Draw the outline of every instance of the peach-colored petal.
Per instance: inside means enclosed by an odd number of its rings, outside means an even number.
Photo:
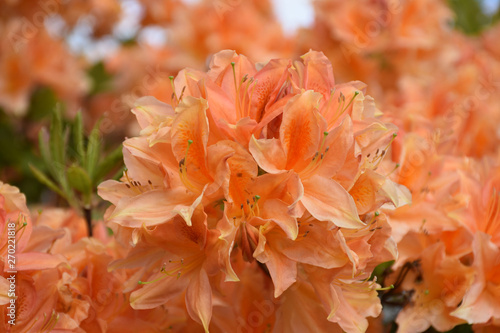
[[[286,163],[286,155],[282,147],[281,142],[277,139],[261,139],[257,140],[253,135],[249,144],[249,149],[252,154],[254,158],[261,168],[267,172],[272,173],[279,173],[285,169]]]
[[[307,332],[330,333],[340,333],[344,331],[336,324],[326,320],[327,314],[321,305],[313,288],[307,283],[301,282],[286,290],[281,297],[282,301],[279,308],[277,309],[275,330],[278,332]]]
[[[264,233],[264,228],[261,227],[259,231],[259,238],[257,247],[254,253],[254,257],[261,263],[266,264],[274,284],[275,289],[274,293],[275,297],[278,297],[296,281],[297,271],[297,265],[295,261],[291,260],[281,253],[281,251],[273,249],[272,243],[268,243],[266,237],[272,237],[277,231],[273,230],[265,234]]]
[[[328,153],[325,154],[321,164],[316,172],[318,174],[327,177],[333,177],[343,166],[350,150],[353,144],[352,122],[350,117],[346,117],[338,126],[329,131],[324,144],[325,148],[328,147]]]
[[[206,183],[209,178],[208,171],[206,165],[206,152],[209,132],[208,123],[206,112],[208,105],[206,101],[202,99],[197,99],[190,96],[186,96],[176,109],[177,116],[172,125],[172,150],[179,163],[183,163],[187,170],[186,172],[190,180],[195,180],[199,183]]]
[[[255,76],[256,83],[252,93],[252,108],[249,116],[259,122],[263,119],[265,115],[269,114],[268,107],[269,105],[274,103],[278,96],[285,81],[288,79],[289,75],[288,69],[291,65],[291,61],[283,59],[275,59],[268,62]]]
[[[205,332],[208,332],[209,325],[212,315],[212,292],[210,283],[207,274],[204,269],[201,269],[198,275],[191,280],[186,292],[186,307],[189,314],[193,319],[203,325]]]
[[[148,284],[130,294],[130,303],[133,309],[151,309],[160,306],[175,297],[181,294],[187,287],[190,280],[184,277],[177,279],[177,275],[167,276],[163,273],[160,273],[152,278],[161,278],[159,281]]]
[[[296,62],[296,72],[292,72],[293,83],[300,89],[313,90],[321,93],[325,98],[329,96],[335,84],[331,62],[328,59],[322,52],[310,51],[302,56],[303,64]]]
[[[340,245],[338,240],[334,235],[339,231],[335,230],[325,230],[325,226],[322,226],[320,222],[314,222],[312,227],[307,228],[308,232],[306,236],[301,236],[295,242],[288,241],[284,241],[282,252],[289,258],[297,262],[325,268],[335,268],[344,266],[348,261],[347,257]]]
[[[452,315],[463,319],[470,323],[486,323],[492,318],[500,319],[500,281],[499,277],[500,265],[500,249],[491,242],[491,236],[481,232],[477,232],[474,238],[473,244],[474,258],[474,265],[477,272],[475,280],[467,291],[461,304],[458,309],[452,312]]]
[[[346,228],[359,228],[365,225],[359,218],[356,206],[353,199],[345,189],[333,180],[324,178],[319,176],[314,176],[306,180],[302,181],[304,188],[304,196],[301,201],[309,212],[318,220],[331,222],[335,226]]]
[[[170,127],[172,123],[175,113],[171,106],[158,100],[151,96],[147,96],[138,99],[135,103],[135,105],[132,111],[136,116],[138,122],[142,129],[140,135],[149,136],[155,135],[162,127]],[[154,136],[155,143],[160,141],[167,142],[170,140],[170,131],[166,131],[162,136]]]
[[[58,229],[54,229],[43,225],[35,227],[25,251],[30,252],[47,252],[56,240],[64,236],[67,231],[59,227]]]
[[[307,91],[294,97],[287,103],[283,112],[283,117],[282,124],[280,128],[280,138],[284,152],[286,156],[286,168],[290,169],[301,161],[308,159],[314,155],[318,148],[322,134],[320,124],[315,111],[319,105],[321,95],[312,91]]]
[[[25,215],[29,215],[29,211],[26,205],[26,198],[24,194],[22,194],[18,188],[2,182],[0,182],[0,194],[5,200],[3,204],[4,209],[8,212],[15,212],[15,211],[24,213]]]
[[[166,191],[154,190],[146,192],[134,197],[123,198],[116,206],[108,218],[123,226],[139,228],[143,225],[151,226],[163,223],[178,215],[182,216],[188,225],[191,225],[191,217],[195,208],[201,201],[203,194],[198,196],[188,193],[183,188],[177,188]]]
[[[32,253],[20,253],[16,254],[16,268],[18,271],[39,270],[48,269],[56,267],[62,263],[67,263],[66,258],[62,255],[55,255],[44,253],[30,252]]]

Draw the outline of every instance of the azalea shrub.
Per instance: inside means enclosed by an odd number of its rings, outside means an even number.
[[[427,332],[497,332],[500,328],[500,130],[500,51],[498,44],[500,10],[487,12],[479,1],[384,0],[372,1],[311,0],[312,23],[291,33],[278,22],[275,0],[130,1],[20,0],[0,4],[0,254],[0,309],[5,319],[0,325],[0,332]]]

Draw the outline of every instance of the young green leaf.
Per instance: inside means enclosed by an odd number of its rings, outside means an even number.
[[[55,178],[55,172],[56,171],[51,168],[51,155],[48,142],[49,140],[49,136],[47,132],[47,129],[45,127],[40,130],[39,135],[39,149],[45,164],[49,170],[50,174]]]
[[[67,174],[69,185],[73,188],[77,190],[82,193],[87,194],[91,193],[92,187],[90,178],[87,173],[84,169],[77,165],[71,165],[67,170]]]
[[[75,119],[73,126],[73,136],[77,157],[78,161],[80,165],[85,165],[86,155],[85,149],[84,146],[84,135],[82,117],[81,111],[79,111],[76,116]]]
[[[56,107],[53,113],[52,118],[50,129],[50,133],[49,144],[52,160],[54,162],[59,165],[65,165],[65,152],[66,146],[64,141],[63,128],[62,120],[60,111],[58,107]]]
[[[99,129],[100,121],[98,121],[93,128],[89,137],[86,156],[86,163],[85,168],[91,180],[94,180],[96,172],[98,162],[101,148],[100,131]]]
[[[95,176],[92,180],[95,185],[104,177],[112,170],[117,166],[122,164],[123,156],[122,151],[122,147],[121,145],[115,149],[107,155],[104,159],[99,165]]]
[[[57,185],[50,180],[43,172],[31,164],[29,164],[29,166],[31,170],[34,175],[40,182],[48,187],[52,190],[60,195],[61,197],[66,198],[66,195],[59,189]]]

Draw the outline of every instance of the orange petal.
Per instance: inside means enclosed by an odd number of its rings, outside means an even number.
[[[308,179],[302,181],[304,188],[304,196],[301,201],[309,212],[317,219],[321,221],[328,221],[336,226],[344,228],[353,229],[366,226],[359,218],[356,206],[353,199],[343,187],[333,180],[321,177],[315,175]]]
[[[263,226],[259,230],[259,239],[257,247],[254,253],[254,257],[260,262],[266,265],[272,278],[275,289],[274,296],[278,297],[296,281],[297,273],[297,263],[283,255],[280,250],[274,249],[272,243],[267,243],[266,236],[274,237],[283,237],[278,234],[283,232],[273,230],[265,235]],[[272,235],[276,233],[279,235]]]
[[[325,154],[321,164],[316,172],[318,174],[330,178],[334,176],[343,166],[353,145],[352,121],[351,121],[350,117],[346,117],[339,125],[331,130],[326,138],[324,146],[329,148],[328,153]]]
[[[157,275],[153,276],[151,280],[162,277],[160,280],[143,286],[139,289],[131,293],[130,298],[130,304],[133,309],[151,309],[163,305],[171,299],[179,295],[185,291],[190,281],[187,276],[182,276],[178,279],[176,275],[172,276],[167,276],[163,273],[158,273]]]
[[[172,120],[175,115],[173,108],[169,105],[160,101],[152,96],[146,96],[138,99],[135,103],[132,109],[132,113],[134,113],[141,128],[142,128],[141,135],[149,135],[156,130],[163,124],[169,120]]]
[[[327,333],[342,333],[343,331],[338,325],[326,320],[327,314],[324,309],[314,290],[309,283],[298,281],[294,286],[283,293],[282,300],[287,300],[282,302],[280,306],[277,310],[275,327],[273,327],[275,332],[304,332]]]
[[[143,193],[134,197],[123,198],[116,206],[114,210],[108,218],[112,221],[126,227],[140,228],[144,225],[151,226],[164,223],[176,216],[181,215],[188,225],[191,225],[191,217],[196,207],[201,201],[203,193],[197,197],[195,194],[187,193],[185,189],[179,187],[168,191],[154,190]]]
[[[256,83],[251,94],[252,98],[252,107],[250,113],[250,117],[258,122],[262,119],[267,110],[268,103],[273,103],[285,81],[288,79],[289,75],[288,68],[291,68],[291,61],[284,59],[275,59],[268,62],[255,76]]]
[[[187,173],[193,177],[201,177],[199,183],[206,183],[209,176],[206,165],[206,150],[209,132],[208,123],[206,112],[208,105],[207,101],[203,99],[197,99],[190,96],[186,96],[175,110],[178,114],[173,123],[171,133],[172,150],[178,162],[184,159],[184,162],[187,168]]]
[[[267,219],[271,220],[277,224],[285,233],[289,239],[294,240],[297,238],[298,232],[298,225],[296,219],[290,215],[289,209],[287,204],[281,200],[277,199],[271,199],[263,202],[262,209],[261,207],[262,212],[261,216],[263,219]]]
[[[257,163],[264,170],[269,173],[275,174],[281,172],[285,169],[286,157],[285,153],[281,145],[281,142],[277,139],[261,139],[257,140],[253,135],[249,144],[249,150]]]
[[[42,270],[56,267],[62,263],[68,263],[65,257],[61,255],[54,255],[46,253],[30,252],[32,253],[27,253],[20,253],[16,255],[16,268],[18,271],[35,270]]]
[[[212,314],[212,289],[207,274],[204,269],[201,269],[199,273],[192,277],[186,291],[186,307],[189,314],[193,320],[203,325],[205,332],[208,332],[208,330]]]
[[[313,225],[315,226],[310,228],[307,237],[299,237],[295,242],[286,241],[283,247],[283,253],[289,258],[295,261],[312,265],[325,268],[335,268],[344,266],[349,261],[346,255],[343,251],[338,240],[335,236],[336,230],[326,230],[320,225]]]
[[[228,166],[230,171],[229,188],[228,194],[230,199],[237,204],[243,204],[249,196],[245,193],[245,190],[252,181],[257,177],[258,171],[258,167],[251,155],[241,146],[233,142],[229,143],[233,148],[235,152],[234,155],[227,159]]]
[[[0,305],[4,305],[9,303],[11,298],[8,296],[10,287],[10,283],[7,279],[2,276],[0,276]]]
[[[301,57],[304,64],[305,74],[303,78],[303,84],[302,88],[309,90],[313,90],[322,94],[325,98],[329,96],[331,90],[335,85],[332,66],[328,58],[321,52],[314,51],[310,51]]]
[[[452,312],[452,315],[463,319],[472,324],[485,323],[492,318],[500,318],[500,250],[495,244],[491,242],[491,236],[482,232],[476,232],[473,243],[474,263],[476,274],[475,279],[467,291],[460,306],[456,310]]]
[[[313,156],[318,149],[320,140],[322,136],[321,130],[318,119],[316,110],[318,106],[321,94],[311,91],[308,91],[293,97],[286,105],[283,112],[283,118],[280,130],[280,138],[283,149],[286,155],[286,169],[290,169],[298,163],[308,159]]]
[[[378,190],[381,188],[385,181],[385,177],[382,176],[375,172],[371,170],[365,170],[367,171],[360,175],[353,186],[349,191],[349,193],[353,198],[357,208],[359,214],[362,215],[370,211],[377,209],[376,202],[377,197],[376,195]]]

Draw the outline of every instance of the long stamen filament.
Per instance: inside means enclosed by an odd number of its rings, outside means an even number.
[[[235,97],[236,109],[238,113],[238,118],[242,118],[243,117],[240,103],[240,88],[237,82],[235,67],[235,62],[231,62],[232,69],[234,82],[235,90]]]
[[[349,102],[347,106],[345,106],[345,107],[342,111],[341,115],[346,111],[353,102],[354,100],[357,96],[358,94],[359,96],[359,91],[355,91],[353,96]]]
[[[53,311],[47,322],[43,325],[40,332],[50,332],[56,325],[59,319],[59,314],[53,310]],[[47,316],[44,312],[44,317],[46,320]]]
[[[166,269],[167,265],[166,261],[161,268],[159,272],[163,274],[156,279],[149,281],[138,281],[138,285],[145,285],[157,282],[167,277],[171,277],[176,276],[177,279],[179,279],[183,273],[184,274],[190,270],[194,267],[198,266],[204,258],[203,256],[198,256],[191,259],[187,265],[186,260],[182,258],[178,260],[168,260],[168,264],[178,264],[170,270]]]
[[[400,166],[400,165],[398,162],[393,169],[393,170],[389,172],[386,176],[387,177],[388,177],[396,171]]]
[[[169,78],[173,92],[173,97],[175,97],[175,104],[177,105],[179,101],[179,99],[176,94],[174,82],[174,76],[169,76]]]
[[[336,91],[336,87],[334,87],[334,88],[330,90],[330,96],[326,107],[325,109],[327,113],[331,105],[333,98],[334,95]]]
[[[379,155],[379,150],[378,148],[376,154],[371,163],[374,164],[373,169],[374,170],[376,170],[383,159],[387,151],[396,137],[397,137],[397,133],[393,133],[392,137],[390,141],[386,146],[385,148],[381,150],[380,154]]]

